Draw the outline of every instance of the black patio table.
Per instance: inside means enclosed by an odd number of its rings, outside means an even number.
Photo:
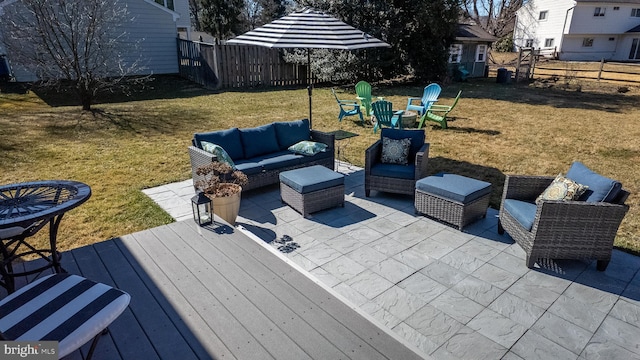
[[[4,287],[9,294],[15,291],[15,278],[19,276],[25,276],[38,273],[48,268],[53,268],[56,273],[65,272],[60,263],[60,255],[57,251],[57,234],[60,222],[65,213],[87,201],[91,195],[91,190],[89,186],[81,182],[65,180],[48,180],[4,185],[0,186],[0,252],[2,256],[0,264],[0,286]],[[46,264],[36,269],[20,272],[14,272],[13,262],[19,258],[32,254],[36,254],[46,260]],[[34,235],[47,224],[49,224],[49,248],[39,249],[26,241],[30,237]]]

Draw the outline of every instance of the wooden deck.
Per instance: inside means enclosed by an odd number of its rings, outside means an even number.
[[[132,295],[130,307],[110,327],[111,332],[100,340],[94,359],[314,359],[419,359],[423,357],[398,337],[386,332],[263,246],[235,229],[224,227],[204,229],[197,227],[193,221],[182,221],[70,251],[63,255],[63,265],[68,271],[121,288]],[[76,352],[67,358],[80,359],[80,353]]]

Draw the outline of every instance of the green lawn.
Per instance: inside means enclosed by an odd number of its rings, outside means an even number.
[[[275,121],[300,119],[308,116],[307,89],[275,89],[248,91],[210,92],[175,78],[162,78],[128,101],[113,99],[96,107],[100,112],[83,114],[78,106],[62,106],[69,101],[67,96],[0,93],[0,184],[45,179],[71,179],[85,182],[92,187],[93,195],[89,201],[66,215],[60,228],[60,248],[66,250],[171,222],[171,218],[141,193],[141,189],[190,178],[190,166],[187,150],[193,133],[233,127],[250,127]],[[637,121],[640,116],[640,92],[636,89],[623,94],[603,85],[582,87],[582,92],[538,88],[524,84],[496,84],[494,79],[481,79],[444,86],[439,102],[449,105],[460,88],[463,92],[448,130],[427,126],[427,140],[431,143],[430,172],[449,171],[489,181],[494,184],[491,206],[498,208],[505,174],[555,175],[566,171],[573,160],[578,160],[604,175],[621,181],[632,194],[628,201],[631,208],[618,233],[616,246],[635,252],[640,251],[640,211],[638,206],[640,190],[640,126]],[[320,130],[344,129],[361,135],[350,140],[345,152],[347,160],[357,165],[364,164],[364,149],[378,138],[369,126],[361,127],[356,117],[347,118],[341,123],[337,122],[338,107],[328,87],[315,88],[313,102],[313,127]],[[374,87],[374,96],[383,96],[401,109],[405,107],[407,96],[420,96],[423,86],[404,86],[390,85]],[[353,87],[336,87],[340,98],[355,99]],[[43,242],[45,233],[38,237]]]

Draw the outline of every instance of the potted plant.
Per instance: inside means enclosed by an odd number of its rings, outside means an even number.
[[[248,178],[242,171],[236,170],[226,163],[215,161],[209,164],[201,166],[196,169],[196,174],[205,178],[196,182],[196,187],[212,200],[213,206],[213,212],[228,223],[234,225],[239,211],[242,186],[248,183]]]

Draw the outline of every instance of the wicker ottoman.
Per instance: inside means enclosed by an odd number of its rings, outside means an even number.
[[[453,174],[441,173],[421,179],[416,182],[415,197],[415,205],[416,213],[420,213],[447,223],[455,225],[460,231],[465,226],[479,218],[486,216],[491,190],[491,183]]]
[[[279,174],[281,194],[282,201],[306,217],[311,213],[340,205],[344,207],[344,175],[335,172],[321,165],[307,167],[283,172]]]

